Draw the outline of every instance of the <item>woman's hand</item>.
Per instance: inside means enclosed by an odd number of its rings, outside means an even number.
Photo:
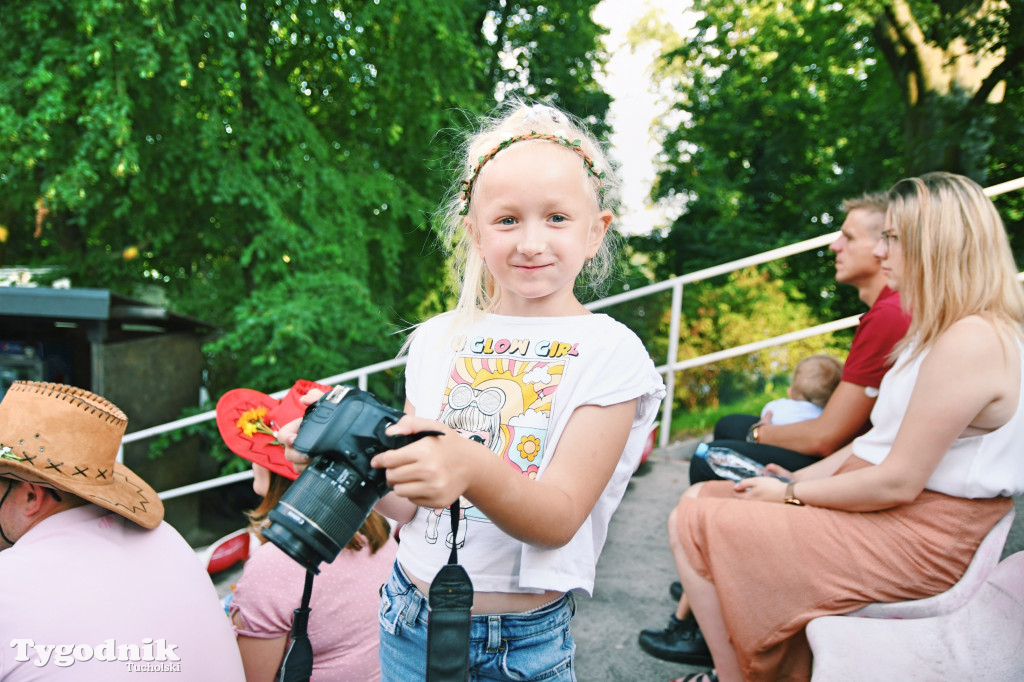
[[[437,421],[406,415],[386,430],[388,436],[410,435],[426,431],[442,432],[443,436],[427,436],[405,446],[376,455],[371,461],[373,468],[385,468],[388,485],[399,495],[420,506],[434,508],[443,508],[448,506],[468,488],[471,467],[473,443],[462,437],[449,427]]]
[[[785,496],[786,484],[780,480],[772,477],[753,477],[737,482],[733,489],[735,496],[741,499],[783,503]]]
[[[794,477],[794,473],[775,463],[770,463],[766,465],[765,469],[770,473],[793,480],[797,480]]]

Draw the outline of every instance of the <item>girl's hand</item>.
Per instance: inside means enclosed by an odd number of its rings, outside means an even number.
[[[782,503],[785,496],[786,484],[778,479],[770,477],[753,477],[737,482],[733,487],[734,495],[740,499]]]
[[[370,461],[373,468],[385,468],[388,485],[400,496],[408,499],[419,506],[434,508],[446,508],[465,491],[469,484],[469,465],[473,459],[472,452],[466,452],[473,444],[445,425],[437,421],[407,415],[385,430],[391,436],[416,434],[425,431],[441,431],[444,436],[426,436],[406,446],[379,454]]]
[[[302,419],[301,417],[282,426],[275,434],[275,438],[285,446],[285,456],[294,466],[297,472],[301,473],[308,464],[310,457],[305,453],[295,450],[292,446],[297,436]],[[299,398],[300,403],[307,406],[311,405],[324,395],[324,391],[314,388]]]

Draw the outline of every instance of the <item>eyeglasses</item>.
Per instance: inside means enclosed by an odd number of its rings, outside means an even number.
[[[885,243],[886,248],[890,248],[894,243],[899,245],[899,236],[893,232],[888,230],[883,230],[881,234],[881,240]]]

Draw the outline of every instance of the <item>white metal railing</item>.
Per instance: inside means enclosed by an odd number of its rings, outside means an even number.
[[[661,423],[667,426],[660,430],[659,445],[663,447],[669,443],[675,379],[677,372],[800,340],[853,327],[858,324],[860,316],[853,316],[751,343],[680,361],[678,357],[678,343],[682,304],[682,292],[685,285],[827,246],[839,236],[840,232],[836,231],[776,249],[672,278],[590,303],[585,307],[594,311],[668,290],[672,291],[671,314],[666,362],[655,368],[665,379],[668,398],[663,403]],[[318,383],[333,384],[356,382],[360,389],[366,390],[369,375],[404,366],[405,358],[397,358],[320,379]],[[123,443],[129,443],[215,419],[215,410],[205,412],[124,435]],[[244,471],[160,492],[159,496],[165,500],[252,478],[252,471]],[[985,188],[986,195],[991,197],[1024,188],[1024,177]],[[289,388],[271,394],[275,399],[284,396]]]
[[[128,434],[123,437],[118,459],[122,459],[123,445],[172,431],[215,419],[216,415],[215,409]],[[373,374],[405,365],[404,357],[374,364],[318,380],[318,382],[330,385],[348,383],[355,380],[360,390],[366,390],[368,377]],[[172,489],[159,493],[159,497],[164,500],[182,496],[247,479],[253,477],[250,471],[227,475]],[[270,394],[271,397],[279,399],[285,395],[289,389],[286,389]]]
[[[667,396],[674,396],[675,373],[681,370],[715,362],[731,355],[708,359],[712,356],[703,356],[685,361],[685,368],[678,360],[678,342],[682,305],[683,285],[701,281],[717,276],[819,248],[832,243],[838,237],[839,231],[838,231],[727,263],[707,268],[600,300],[586,306],[592,311],[670,289],[673,293],[670,322],[668,358],[665,364],[655,367],[665,378]],[[788,334],[783,336],[762,340],[745,352],[749,352],[786,343],[799,338],[805,338],[816,334],[797,337]],[[673,407],[671,399],[665,399],[662,409],[662,424],[671,425]],[[660,428],[659,445],[663,447],[668,444],[670,428]],[[858,318],[852,318],[853,322],[845,327],[855,325]],[[817,334],[828,333],[820,330]]]

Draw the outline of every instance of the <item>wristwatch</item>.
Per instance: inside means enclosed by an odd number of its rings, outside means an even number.
[[[759,430],[761,426],[761,423],[756,423],[749,430],[746,438],[747,442],[755,443],[759,442]]]
[[[792,481],[787,484],[783,503],[798,506],[804,506],[804,502],[795,496],[794,488],[796,481]]]

